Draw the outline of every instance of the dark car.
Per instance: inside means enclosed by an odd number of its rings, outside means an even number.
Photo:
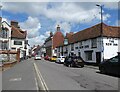
[[[69,56],[65,58],[64,65],[70,67],[68,66],[73,67],[84,67],[84,62],[82,58],[80,57],[69,57]]]
[[[118,59],[118,55],[114,57],[105,61],[101,62],[99,66],[99,69],[101,73],[105,73],[117,75],[120,75],[120,61]]]

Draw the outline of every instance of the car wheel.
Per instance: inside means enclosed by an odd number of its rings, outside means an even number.
[[[105,73],[106,73],[105,69],[106,68],[102,67],[100,68],[100,72],[104,74]]]

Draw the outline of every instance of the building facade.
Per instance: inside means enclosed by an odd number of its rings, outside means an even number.
[[[52,56],[57,56],[57,48],[56,47],[62,44],[64,40],[64,36],[60,30],[60,28],[58,24],[55,34],[54,32],[54,34],[50,33],[50,36],[46,39],[44,45],[45,43],[46,55],[47,55],[51,57]]]
[[[26,39],[27,32],[26,31],[22,31],[19,26],[18,24],[19,23],[15,21],[11,21],[11,24],[8,24],[7,21],[2,21],[2,17],[1,19],[1,23],[0,38],[0,49],[1,53],[8,52],[8,51],[11,52],[15,52],[13,53],[17,52],[18,48],[20,51],[20,58],[22,59],[28,55],[29,55],[28,48],[29,50],[28,46],[29,48],[28,43],[28,41]],[[0,57],[3,57],[3,55],[1,54],[2,56]]]
[[[11,31],[11,27],[10,26],[7,22],[3,21],[2,23],[2,19],[0,16],[0,61],[4,60],[8,60],[8,57],[6,57],[6,54],[1,54],[3,53],[7,53],[10,49],[10,43]]]
[[[81,56],[85,62],[92,63],[98,63],[98,64],[103,61],[103,60],[108,59],[117,55],[118,51],[118,41],[120,41],[120,36],[118,32],[119,32],[118,29],[120,27],[116,27],[105,25],[107,24],[102,23],[102,31],[101,28],[101,23],[86,29],[78,32],[68,37],[65,37],[64,42],[62,45],[57,47],[57,54],[58,56],[62,55],[67,56],[71,54],[76,54],[77,56]]]
[[[27,56],[28,51],[27,53],[27,51],[28,47],[27,49],[28,41],[26,39],[27,32],[20,29],[20,28],[18,24],[19,23],[15,21],[11,21],[11,43],[10,41],[11,45],[10,46],[11,50],[15,50],[16,51],[18,49],[20,49],[20,57],[21,59],[25,59]]]

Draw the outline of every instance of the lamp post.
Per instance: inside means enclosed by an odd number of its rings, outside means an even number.
[[[101,12],[100,11],[101,17],[101,45],[103,56],[102,60],[103,59],[104,62],[104,49],[103,36],[103,25],[102,27],[103,21],[103,15],[102,11],[103,9],[103,5],[96,4],[96,6],[100,8]]]
[[[0,12],[1,10],[0,14],[1,12],[0,17],[2,17],[2,5],[0,5]]]

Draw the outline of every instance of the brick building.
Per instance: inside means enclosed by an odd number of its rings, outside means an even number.
[[[44,44],[45,44],[46,51],[46,55],[51,56],[57,56],[57,48],[56,47],[60,45],[62,42],[63,44],[64,38],[64,36],[60,30],[60,26],[58,25],[55,33],[54,34],[51,32],[49,37],[46,39]]]

